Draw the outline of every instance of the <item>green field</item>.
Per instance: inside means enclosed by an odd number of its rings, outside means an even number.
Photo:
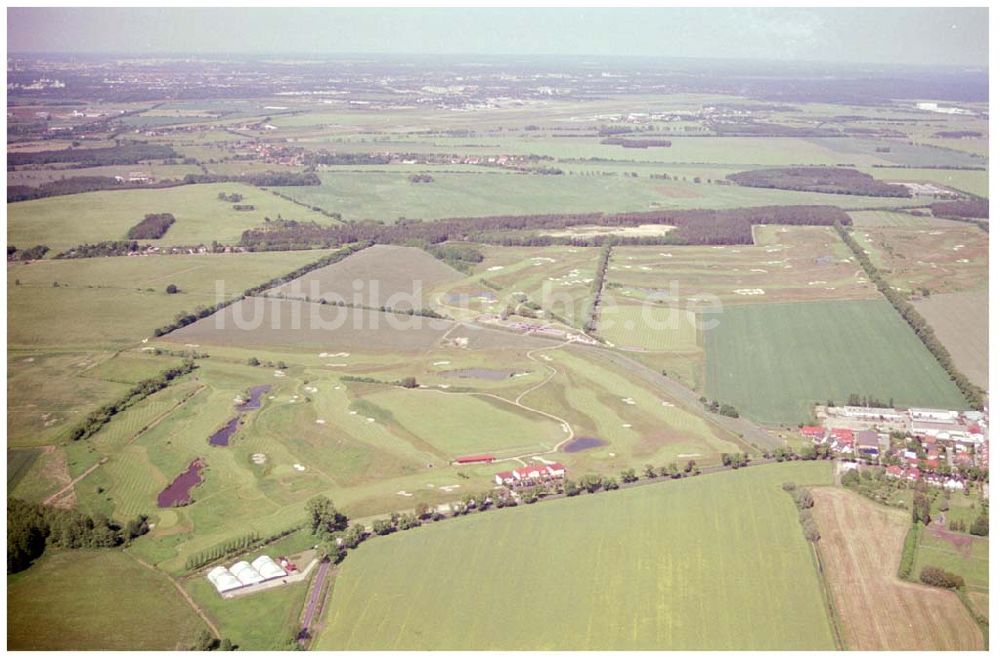
[[[223,184],[189,185],[166,189],[102,191],[27,201],[8,205],[7,242],[24,249],[38,244],[46,245],[56,253],[84,243],[125,239],[127,231],[148,213],[172,213],[176,219],[163,238],[147,242],[162,246],[210,244],[215,241],[231,244],[238,241],[243,231],[263,223],[265,217],[330,223],[330,218],[248,185],[229,183]],[[219,192],[242,194],[244,198],[241,203],[255,205],[254,211],[235,211],[230,203],[218,200]]]
[[[614,306],[601,306],[598,332],[602,337],[621,348],[638,348],[659,351],[693,351],[698,349],[698,333],[697,314],[692,311],[665,306],[653,305],[622,304]]]
[[[119,550],[48,552],[37,564],[25,571],[7,579],[7,650],[165,650],[186,649],[191,646],[198,632],[206,627],[165,576],[145,568]]]
[[[830,483],[830,466],[820,462],[768,466],[482,514],[369,542],[347,558],[337,581],[317,648],[324,650],[556,650],[833,649],[834,645],[816,574],[790,497],[779,487],[783,481],[820,484]]]
[[[963,577],[969,591],[989,592],[989,539],[955,533],[951,535],[958,545],[946,538],[937,538],[930,528],[924,528],[921,534],[912,575],[917,579],[922,569],[927,566],[938,567]]]
[[[292,271],[323,256],[325,251],[269,252],[268,253],[116,257],[42,261],[8,266],[8,345],[12,347],[120,347],[151,336],[155,328],[171,322],[179,311],[193,312],[197,306],[209,306],[235,297],[246,289]],[[178,294],[166,294],[165,289],[171,282],[181,288]],[[110,308],[116,313],[102,313]]]
[[[722,186],[703,182],[654,180],[646,176],[635,178],[618,175],[575,175],[547,176],[504,173],[433,173],[433,183],[411,184],[407,173],[355,172],[321,173],[323,185],[275,188],[285,194],[308,205],[339,213],[347,220],[375,219],[391,222],[403,217],[414,219],[433,219],[491,215],[654,210],[660,208],[727,208],[776,204],[828,204],[852,208],[878,206],[901,205],[898,199],[867,197]],[[376,148],[366,143],[366,149]]]
[[[185,582],[185,588],[206,611],[230,640],[241,650],[287,650],[298,631],[297,625],[309,585],[308,581],[275,588],[247,596],[224,600],[205,577],[200,573]]]
[[[883,300],[754,305],[730,305],[718,316],[719,327],[704,332],[707,354],[706,394],[710,397],[736,406],[744,415],[769,424],[793,424],[809,420],[813,404],[831,399],[843,404],[851,393],[874,395],[886,401],[892,398],[897,407],[922,406],[964,410],[967,404],[945,373],[893,308]]]

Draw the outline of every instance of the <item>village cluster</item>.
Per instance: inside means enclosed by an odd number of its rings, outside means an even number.
[[[816,413],[823,425],[801,426],[801,434],[818,446],[827,446],[832,455],[842,459],[863,461],[885,466],[887,477],[915,481],[922,478],[927,483],[950,490],[966,489],[966,480],[987,474],[989,466],[988,412],[941,410],[918,408],[904,409],[845,406],[821,406]]]

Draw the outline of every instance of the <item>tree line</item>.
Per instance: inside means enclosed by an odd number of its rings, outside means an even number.
[[[896,290],[883,278],[881,273],[874,265],[865,251],[844,226],[838,223],[833,227],[858,260],[863,269],[879,290],[909,325],[946,372],[972,407],[976,409],[983,409],[983,394],[980,388],[973,384],[954,364],[950,355],[945,347],[936,336],[933,329],[901,292]]]
[[[29,261],[41,259],[50,250],[46,245],[37,245],[28,249],[20,250],[14,245],[7,245],[7,261]]]
[[[108,548],[120,546],[148,532],[149,528],[146,515],[141,515],[123,524],[112,520],[100,513],[90,516],[75,510],[66,510],[28,502],[18,499],[8,499],[7,524],[7,537],[8,575],[26,569],[50,547],[58,547],[66,549],[93,548]]]
[[[655,138],[636,138],[614,137],[607,137],[599,142],[604,145],[618,145],[625,148],[638,149],[644,149],[652,147],[669,147],[673,144],[670,140]]]
[[[63,252],[58,253],[54,258],[59,259],[89,258],[115,256],[123,256],[147,249],[149,245],[140,245],[137,240],[110,240],[91,244],[87,243],[75,246]]]
[[[432,222],[404,221],[390,225],[374,222],[359,222],[325,225],[313,222],[284,221],[244,231],[239,244],[251,251],[314,248],[328,248],[352,242],[368,241],[374,244],[417,244],[436,245],[449,241],[510,245],[543,245],[558,244],[601,245],[613,239],[619,244],[674,244],[709,245],[753,244],[752,225],[757,224],[832,226],[837,223],[850,224],[852,219],[842,210],[834,206],[768,206],[721,210],[672,210],[611,214],[598,213],[494,216],[444,219]],[[544,232],[582,225],[613,226],[636,226],[642,224],[659,224],[674,227],[657,238],[638,238],[601,236],[586,240],[539,235]]]
[[[80,168],[89,167],[134,164],[149,160],[161,160],[181,157],[169,145],[129,142],[110,147],[87,148],[83,149],[71,148],[45,151],[8,153],[8,167],[71,163]]]
[[[138,383],[116,401],[104,405],[92,412],[70,432],[70,440],[76,441],[88,438],[96,433],[116,415],[152,394],[165,388],[175,379],[193,371],[197,366],[193,360],[187,359],[179,366],[166,369],[155,377],[146,379]]]
[[[591,285],[591,298],[584,314],[583,330],[589,333],[597,331],[599,307],[604,286],[605,278],[613,247],[613,243],[610,242],[605,244],[600,253],[594,279]]]

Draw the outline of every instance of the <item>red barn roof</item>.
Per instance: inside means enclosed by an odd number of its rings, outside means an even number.
[[[801,432],[803,435],[810,436],[820,437],[825,434],[825,430],[823,427],[815,426],[804,426],[801,428]]]
[[[495,460],[495,456],[490,454],[484,454],[482,455],[462,456],[457,458],[456,462],[460,464],[479,463],[483,462],[490,463]]]

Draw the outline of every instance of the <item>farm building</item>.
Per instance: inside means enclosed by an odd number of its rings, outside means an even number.
[[[469,464],[487,464],[491,463],[495,460],[495,456],[490,454],[479,455],[463,456],[456,458],[455,462],[460,465]]]
[[[518,468],[511,471],[500,472],[495,475],[495,482],[499,485],[521,485],[543,480],[560,479],[565,477],[565,467],[559,463],[533,464]]]
[[[252,563],[245,561],[238,562],[228,569],[223,566],[217,566],[208,572],[207,577],[220,594],[279,578],[287,575],[286,571],[279,566],[268,556],[263,555],[255,559]]]
[[[878,421],[900,421],[904,420],[904,415],[893,408],[878,408],[854,406],[843,406],[840,411],[841,416],[865,420]]]
[[[880,449],[880,444],[878,435],[873,431],[862,431],[857,434],[856,444],[858,453],[870,456],[878,456]]]
[[[805,437],[812,439],[815,441],[820,441],[824,439],[826,435],[826,429],[820,426],[803,426],[801,429],[801,434]]]

